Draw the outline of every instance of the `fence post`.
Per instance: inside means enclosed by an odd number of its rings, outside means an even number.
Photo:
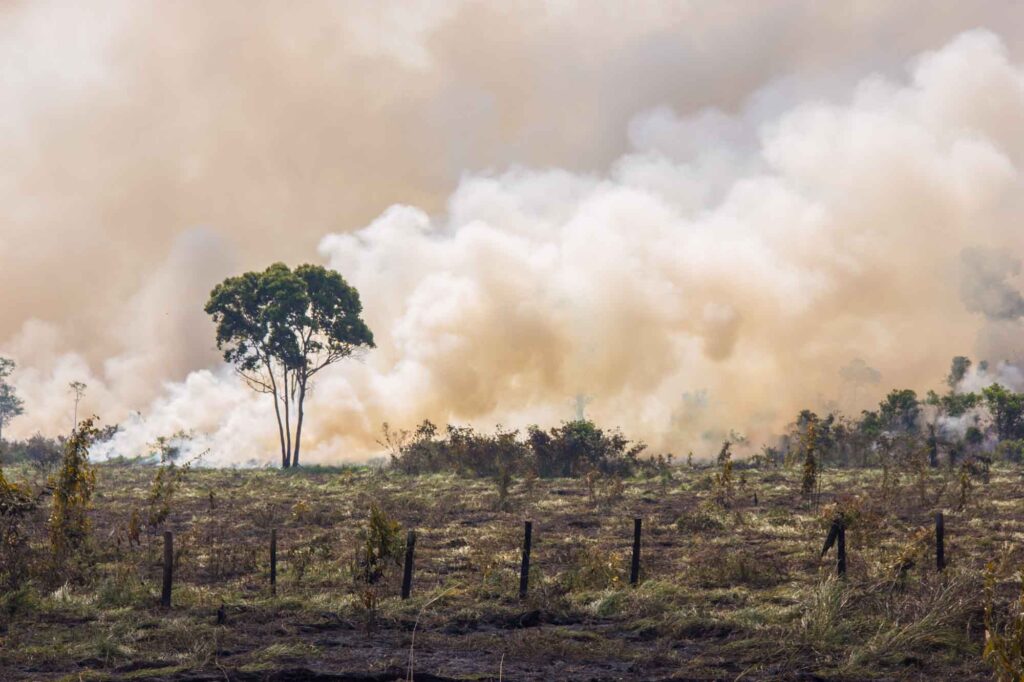
[[[838,522],[837,543],[837,574],[841,577],[845,577],[847,567],[846,562],[845,527],[845,522],[841,520]]]
[[[171,531],[164,531],[163,571],[163,577],[161,599],[161,606],[165,608],[171,608],[172,583],[173,577],[173,535]]]
[[[634,518],[634,531],[632,557],[631,563],[630,582],[631,586],[636,586],[639,581],[642,521],[641,518]]]
[[[524,538],[521,569],[520,575],[519,598],[523,599],[527,596],[528,586],[530,557],[532,541],[532,521],[525,521],[524,532]]]
[[[939,572],[943,571],[945,567],[944,546],[944,517],[941,511],[935,514],[935,529],[936,551],[936,567]]]
[[[410,597],[413,568],[414,552],[416,537],[415,531],[410,530],[407,534],[407,538],[401,594],[401,599],[405,600]]]
[[[271,530],[270,543],[270,582],[272,595],[276,595],[277,560],[277,528]]]

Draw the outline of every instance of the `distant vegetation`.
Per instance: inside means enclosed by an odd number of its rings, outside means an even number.
[[[975,392],[961,389],[972,362],[964,356],[952,360],[945,393],[930,391],[922,398],[911,389],[893,389],[874,410],[864,410],[858,417],[802,410],[782,435],[739,462],[775,466],[802,465],[807,485],[812,486],[815,472],[822,467],[890,467],[896,465],[984,468],[995,461],[1024,462],[1024,395],[994,382]],[[506,479],[506,486],[513,477],[551,477],[628,476],[645,469],[657,471],[681,460],[670,454],[651,455],[645,444],[581,418],[549,429],[533,426],[523,431],[498,428],[492,434],[466,426],[451,425],[441,428],[427,420],[412,430],[395,429],[385,423],[379,443],[389,456],[389,466],[405,474],[452,472],[462,476]],[[0,440],[0,462],[8,464],[26,463],[45,472],[56,467],[66,444],[66,436],[49,437],[37,434],[23,440]],[[0,378],[0,421],[5,425],[23,411],[21,402],[2,374]],[[107,440],[117,432],[116,424],[96,431],[95,442]],[[298,442],[294,440],[289,460],[286,443],[282,461],[297,464]],[[160,460],[159,448],[142,455],[141,462]],[[9,373],[14,364],[1,358],[0,367]],[[746,444],[735,434],[726,441],[731,445]],[[983,363],[979,375],[981,384],[987,370]],[[690,451],[685,460],[692,463],[694,456]]]
[[[787,466],[799,463],[805,470],[805,485],[811,487],[820,467],[957,466],[982,466],[997,460],[1020,463],[1024,457],[1024,396],[995,382],[976,393],[959,389],[972,361],[964,357],[956,357],[947,380],[948,391],[942,394],[931,391],[922,399],[911,389],[895,389],[885,396],[876,410],[865,410],[855,419],[833,411],[822,415],[806,408],[799,413],[784,434],[749,458],[751,465]],[[584,477],[590,474],[629,476],[644,468],[664,466],[676,459],[671,455],[647,458],[645,443],[628,440],[620,431],[607,431],[590,420],[575,420],[546,431],[535,425],[523,432],[498,429],[491,435],[469,427],[449,425],[443,430],[427,420],[412,431],[395,430],[385,423],[380,444],[389,452],[391,466],[406,474],[453,472],[463,476],[499,477],[507,473],[544,478],[559,477]],[[729,439],[725,445],[727,451],[735,441]]]

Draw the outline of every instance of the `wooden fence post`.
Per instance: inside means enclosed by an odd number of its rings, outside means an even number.
[[[634,518],[634,531],[632,557],[631,563],[630,582],[631,586],[636,586],[639,581],[642,521],[641,518]]]
[[[161,607],[166,608],[171,608],[171,601],[173,574],[173,535],[171,531],[164,531],[163,566],[163,577],[161,599]]]
[[[277,561],[277,528],[271,530],[270,543],[270,582],[272,595],[276,595]]]
[[[401,599],[405,600],[410,597],[413,570],[414,552],[416,537],[415,531],[410,530],[407,534],[407,538],[401,594]]]
[[[944,517],[941,511],[935,514],[935,530],[936,552],[936,567],[939,572],[943,571],[945,567],[944,544]]]
[[[519,598],[523,599],[527,596],[528,586],[530,557],[532,541],[532,521],[526,521],[524,528],[524,539],[520,577],[519,594]]]

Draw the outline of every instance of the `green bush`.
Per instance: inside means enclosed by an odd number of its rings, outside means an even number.
[[[639,455],[645,448],[644,443],[632,443],[618,431],[606,432],[588,420],[576,420],[545,431],[536,426],[530,427],[525,438],[521,439],[518,432],[499,429],[493,434],[480,433],[469,427],[448,426],[443,437],[434,423],[425,420],[414,432],[393,431],[385,424],[383,443],[391,452],[391,464],[394,469],[410,475],[451,471],[461,475],[493,478],[499,481],[513,474],[521,475],[531,472],[541,477],[581,477],[593,472],[609,476],[630,476],[639,467]]]

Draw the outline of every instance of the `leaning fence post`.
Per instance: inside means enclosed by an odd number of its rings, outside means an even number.
[[[639,581],[642,519],[640,518],[634,518],[634,530],[633,545],[630,578],[630,584],[636,586]]]
[[[401,599],[405,600],[410,597],[413,568],[414,552],[416,537],[415,531],[410,530],[407,534],[407,538],[401,594]]]
[[[522,599],[526,597],[528,589],[529,568],[532,539],[532,521],[525,521],[524,532],[524,539],[520,577],[519,594],[519,598]]]
[[[161,606],[165,608],[171,608],[172,583],[173,577],[173,535],[171,531],[164,531],[163,578],[161,598]]]
[[[271,594],[276,595],[277,560],[277,528],[271,530],[270,543],[270,576]]]
[[[846,571],[845,520],[840,517],[834,520],[830,527],[830,529],[821,551],[821,557],[822,559],[834,543],[837,547],[837,574],[841,577],[845,577]]]
[[[935,514],[935,530],[936,552],[936,567],[939,572],[943,571],[945,567],[944,546],[944,517],[941,511]]]
[[[845,577],[846,571],[846,555],[845,532],[845,523],[841,519],[838,523],[837,546],[837,574],[841,577]]]

